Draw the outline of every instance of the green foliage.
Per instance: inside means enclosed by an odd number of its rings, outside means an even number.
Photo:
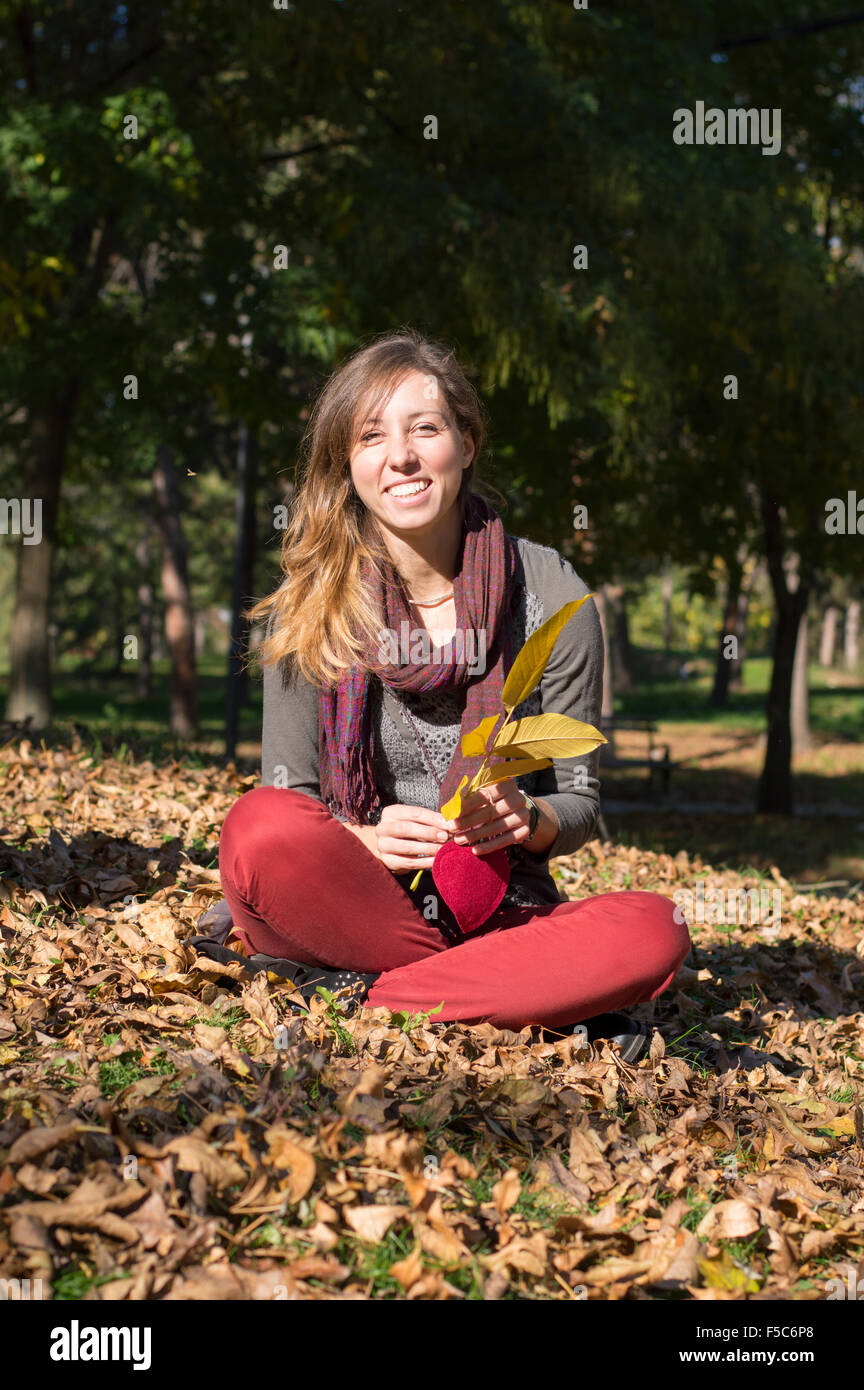
[[[159,1074],[170,1075],[176,1071],[175,1065],[167,1057],[157,1057],[148,1068],[140,1065],[141,1053],[135,1050],[127,1050],[117,1057],[108,1059],[99,1064],[99,1084],[104,1098],[111,1098],[130,1085],[146,1076]]]
[[[157,443],[167,441],[185,466],[181,500],[190,544],[193,605],[214,615],[230,598],[235,423],[246,420],[260,444],[257,593],[271,588],[277,572],[272,506],[282,502],[311,397],[326,374],[368,335],[407,322],[454,343],[490,402],[496,451],[486,470],[509,501],[508,526],[561,548],[591,583],[624,578],[656,605],[651,575],[668,558],[688,577],[680,621],[689,644],[712,625],[711,594],[738,546],[764,548],[766,517],[779,506],[781,552],[797,554],[811,582],[864,575],[864,547],[824,532],[824,501],[857,486],[864,422],[862,107],[862,26],[736,44],[790,22],[780,0],[705,4],[686,14],[670,0],[585,10],[494,0],[484,6],[352,7],[330,0],[245,12],[223,0],[201,7],[170,1],[135,16],[108,0],[76,8],[49,1],[17,15],[0,57],[7,95],[0,131],[0,184],[5,205],[0,304],[5,403],[0,422],[0,491],[15,492],[30,478],[46,422],[65,481],[59,518],[55,655],[120,670],[123,636],[137,631],[139,580],[159,581],[158,556],[136,557]],[[782,110],[783,145],[771,158],[752,147],[675,145],[671,113],[695,102]],[[0,644],[13,583],[11,556],[0,549]],[[572,532],[572,503],[588,506],[588,533]],[[809,6],[812,23],[833,16],[831,0]],[[739,400],[724,400],[723,379],[738,376]],[[588,247],[588,269],[573,268],[573,247]],[[54,405],[69,402],[69,440]],[[123,396],[127,376],[138,377],[138,399]],[[425,139],[429,113],[439,120],[438,139]],[[750,633],[764,633],[765,598]]]
[[[443,1002],[436,1007],[427,1011],[419,1011],[413,1014],[406,1011],[399,1011],[392,1013],[390,1021],[404,1033],[409,1034],[416,1028],[422,1028],[430,1019],[434,1015],[441,1013],[443,1006]]]

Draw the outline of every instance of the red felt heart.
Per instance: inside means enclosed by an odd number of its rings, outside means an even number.
[[[509,882],[511,865],[506,847],[489,854],[473,854],[470,846],[449,841],[439,847],[433,862],[432,872],[435,883],[445,901],[451,909],[462,932],[470,933],[485,923],[501,902]]]

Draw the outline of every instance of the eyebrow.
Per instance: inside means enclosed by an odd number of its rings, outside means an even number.
[[[446,417],[443,412],[437,409],[426,410],[414,412],[405,418],[412,420],[424,415],[437,415],[446,422]],[[363,422],[363,427],[373,424],[378,424],[382,423],[381,417],[371,417]]]

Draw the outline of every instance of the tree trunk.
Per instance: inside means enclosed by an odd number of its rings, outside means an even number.
[[[745,652],[750,601],[764,563],[760,560],[750,568],[749,574],[745,575],[738,601],[737,628],[739,638],[738,656],[730,662],[729,691],[737,691],[743,689],[743,662],[745,658]]]
[[[847,669],[852,670],[856,669],[859,661],[859,647],[860,613],[861,605],[859,599],[850,599],[847,606],[844,625],[844,663]]]
[[[139,615],[139,661],[136,680],[136,691],[139,699],[150,699],[152,692],[153,646],[154,634],[154,598],[151,577],[151,533],[152,517],[148,500],[144,511],[143,526],[136,545],[136,561],[140,577],[137,591]]]
[[[791,695],[791,722],[793,755],[809,751],[813,745],[809,721],[808,658],[808,618],[806,608],[801,615],[796,642]]]
[[[712,707],[721,708],[727,706],[732,670],[732,662],[736,659],[740,662],[740,650],[729,653],[727,639],[733,637],[739,649],[743,635],[740,631],[743,567],[736,558],[727,563],[728,581],[722,628],[719,638],[715,668],[714,684],[709,702]]]
[[[662,640],[664,652],[668,654],[672,644],[672,613],[671,608],[673,593],[673,583],[671,573],[668,566],[663,569],[662,584],[663,608]]]
[[[128,634],[128,624],[126,618],[124,585],[121,577],[118,573],[115,578],[115,586],[113,590],[114,612],[114,663],[109,675],[113,678],[120,676],[123,672],[125,657],[125,639]]]
[[[28,455],[24,472],[24,497],[30,498],[34,513],[36,501],[41,503],[41,538],[37,544],[24,544],[24,535],[20,540],[17,564],[15,602],[9,645],[10,676],[6,718],[11,721],[30,720],[32,729],[44,729],[50,725],[52,716],[50,618],[53,560],[56,544],[57,519],[62,479],[71,425],[78,393],[78,381],[70,381],[49,408],[32,410],[29,423]]]
[[[177,475],[173,452],[166,444],[157,447],[157,461],[153,476],[156,527],[159,535],[162,559],[161,575],[165,610],[165,635],[171,668],[170,730],[176,738],[191,738],[198,732],[198,696],[192,608],[188,579],[187,545],[182,526]]]
[[[765,538],[765,553],[772,585],[776,614],[773,639],[773,661],[771,683],[766,706],[767,720],[765,759],[757,790],[757,811],[792,815],[794,811],[792,763],[791,697],[798,630],[809,599],[809,586],[801,581],[800,569],[787,578],[784,562],[784,546],[778,501],[772,496],[762,494],[762,515]]]
[[[629,691],[635,685],[632,666],[633,654],[629,636],[629,628],[623,584],[604,584],[603,591],[606,602],[606,611],[608,622],[608,636],[610,645],[611,677],[615,693]]]
[[[824,668],[833,667],[835,651],[839,609],[836,605],[831,604],[826,607],[823,615],[819,649],[819,664]]]
[[[778,602],[774,634],[772,679],[767,703],[767,731],[765,759],[758,787],[757,811],[792,814],[794,805],[791,759],[792,752],[791,705],[792,684],[798,631],[806,596],[799,593],[789,594]]]
[[[245,423],[241,423],[238,431],[235,550],[231,627],[226,700],[226,757],[235,757],[240,707],[248,701],[248,688],[249,622],[242,612],[252,598],[256,532],[255,521],[255,503],[257,460],[256,442]]]
[[[612,719],[614,710],[613,676],[610,645],[608,635],[609,614],[605,592],[606,586],[600,585],[595,596],[595,601],[602,630],[604,654],[601,707],[601,720]],[[614,728],[610,727],[605,730],[608,743],[601,746],[601,757],[608,756],[614,757],[615,753]]]

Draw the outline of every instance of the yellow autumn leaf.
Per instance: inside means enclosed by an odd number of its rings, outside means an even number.
[[[825,1104],[814,1097],[785,1089],[774,1091],[774,1097],[779,1103],[790,1108],[803,1109],[813,1114],[823,1114],[827,1108]]]
[[[586,594],[583,598],[568,603],[549,618],[525,643],[515,659],[505,682],[502,693],[502,703],[508,712],[520,704],[534,689],[542,676],[560,631],[588,598],[592,598],[594,594]]]
[[[854,1116],[851,1111],[827,1121],[818,1127],[828,1131],[832,1135],[836,1137],[844,1135],[855,1135],[855,1129]]]
[[[477,785],[478,789],[496,782],[500,782],[552,766],[552,760],[548,758],[505,759],[500,762],[491,764],[485,769]]]
[[[525,718],[503,726],[496,737],[491,752],[506,756],[519,753],[529,757],[545,756],[567,758],[577,757],[592,751],[607,740],[597,729],[590,725],[561,714],[550,713]]]
[[[461,780],[459,786],[451,799],[445,805],[440,808],[442,814],[446,820],[457,819],[461,812],[461,796],[462,790],[469,781],[468,775],[464,775]]]
[[[487,717],[474,729],[463,735],[461,743],[462,755],[467,756],[486,754],[487,749],[487,742],[492,730],[500,717],[500,715],[493,715]]]
[[[297,1143],[299,1136],[280,1122],[271,1126],[264,1134],[270,1148],[263,1162],[277,1169],[290,1171],[290,1182],[287,1186],[288,1200],[293,1204],[305,1197],[313,1185],[316,1177],[316,1161],[314,1155]]]
[[[761,1286],[760,1282],[747,1270],[740,1267],[725,1247],[720,1258],[711,1260],[703,1258],[697,1259],[697,1264],[707,1287],[751,1293],[758,1292]]]

